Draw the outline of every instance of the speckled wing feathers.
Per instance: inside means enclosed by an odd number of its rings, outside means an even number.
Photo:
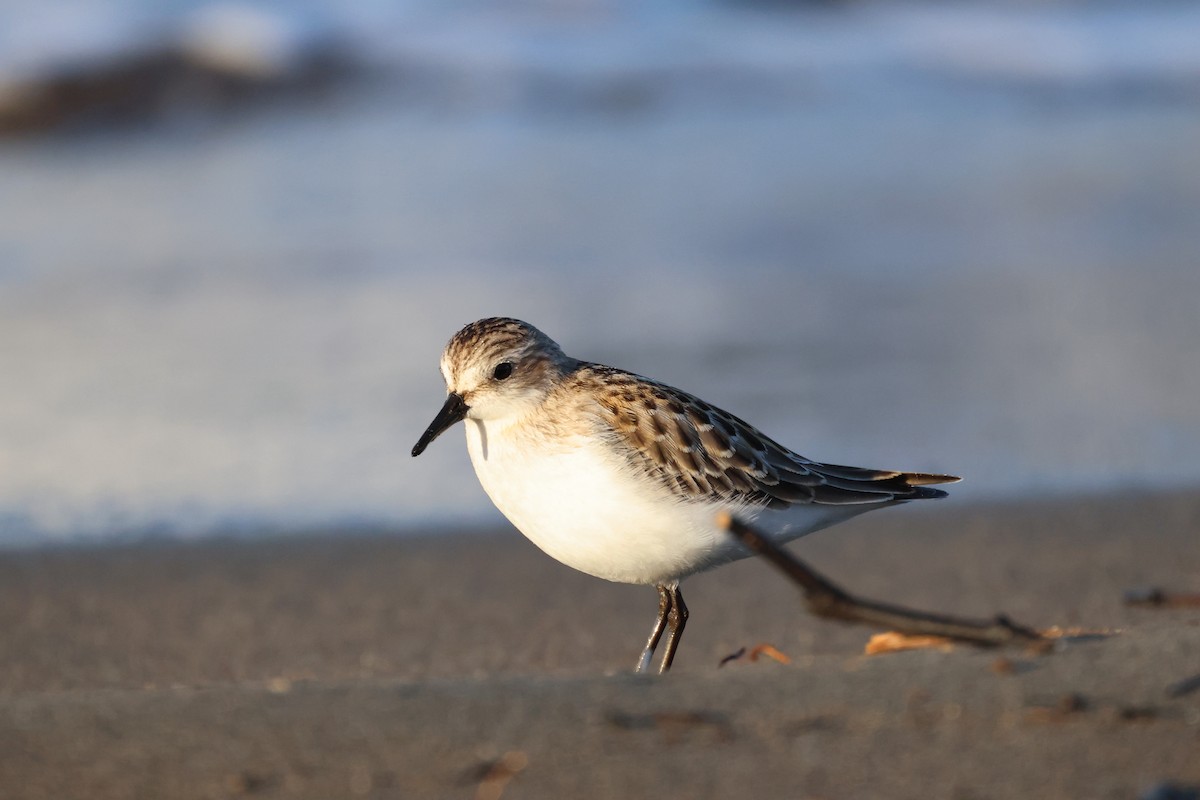
[[[572,377],[593,386],[603,422],[629,451],[631,465],[658,479],[683,501],[711,501],[716,499],[775,508],[811,503],[837,505],[885,503],[945,496],[941,490],[924,488],[928,484],[958,481],[953,476],[876,470],[817,463],[789,451],[737,417],[679,390],[611,367],[583,363]]]

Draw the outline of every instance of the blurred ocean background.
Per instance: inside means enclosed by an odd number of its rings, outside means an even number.
[[[22,1],[0,4],[0,545],[363,526],[423,528],[499,521],[476,481],[457,430],[414,461],[408,450],[442,403],[439,350],[458,326],[484,315],[518,316],[544,329],[572,354],[663,379],[740,415],[806,456],[837,463],[951,472],[965,477],[954,498],[1009,498],[1071,491],[1130,493],[1200,482],[1200,3],[1148,0],[758,2],[570,0],[217,4],[187,0]]]

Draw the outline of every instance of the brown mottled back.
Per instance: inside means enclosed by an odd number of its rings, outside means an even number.
[[[631,465],[652,475],[685,501],[725,500],[777,508],[809,503],[839,505],[885,503],[945,496],[945,492],[924,485],[957,481],[953,476],[865,469],[814,462],[790,451],[739,418],[678,389],[610,367],[583,362],[572,378],[579,381],[604,385],[597,397],[603,419],[619,439],[627,443]]]

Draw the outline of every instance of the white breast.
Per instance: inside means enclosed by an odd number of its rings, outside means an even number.
[[[708,566],[723,552],[734,550],[713,522],[714,511],[700,505],[675,503],[658,487],[637,480],[603,442],[586,436],[533,440],[493,423],[468,419],[465,426],[469,453],[482,486],[497,507],[533,543],[560,562],[591,575],[618,582],[646,584],[668,582]]]

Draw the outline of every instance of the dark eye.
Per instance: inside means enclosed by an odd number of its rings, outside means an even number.
[[[495,367],[493,374],[494,379],[502,381],[510,377],[513,371],[513,364],[510,362],[502,362]]]

